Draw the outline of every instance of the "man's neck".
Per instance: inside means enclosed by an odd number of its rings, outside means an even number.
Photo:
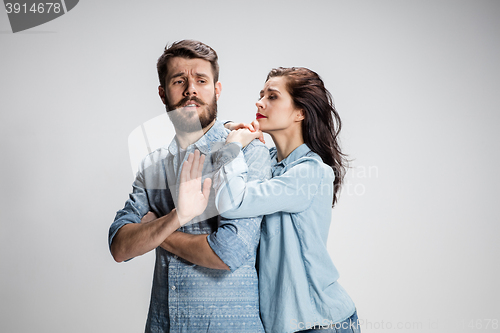
[[[214,125],[216,120],[213,120],[209,125],[202,129],[198,131],[192,132],[188,132],[190,133],[180,131],[176,129],[176,135],[177,141],[181,149],[187,149],[188,146],[194,143],[200,139],[203,135],[205,135],[208,130]]]

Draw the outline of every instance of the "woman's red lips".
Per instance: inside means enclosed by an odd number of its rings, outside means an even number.
[[[256,113],[256,119],[264,118],[268,118],[263,115],[259,113]]]

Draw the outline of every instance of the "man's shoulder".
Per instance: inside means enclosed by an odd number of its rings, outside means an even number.
[[[149,168],[155,166],[159,165],[167,156],[169,153],[168,146],[163,146],[151,152],[143,158],[139,165],[140,169],[144,170]]]
[[[261,142],[257,139],[247,145],[243,150],[244,157],[248,167],[249,172],[249,176],[248,180],[263,179],[269,179],[271,176],[271,165],[268,147]]]
[[[247,145],[247,146],[243,148],[243,154],[246,156],[250,154],[258,154],[263,156],[264,157],[269,158],[269,150],[267,146],[263,144],[260,140],[256,139],[252,141]]]

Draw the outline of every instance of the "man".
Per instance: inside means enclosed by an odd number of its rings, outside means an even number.
[[[213,213],[213,189],[209,201],[209,206],[202,216],[173,232],[180,225],[188,218],[177,212],[174,203],[177,197],[180,171],[189,154],[196,149],[207,155],[204,168],[210,171],[210,154],[224,143],[228,132],[216,118],[217,102],[221,92],[221,85],[218,79],[217,53],[211,48],[199,41],[183,40],[166,47],[157,64],[160,83],[159,94],[175,127],[176,136],[169,146],[154,151],[143,160],[133,184],[133,192],[122,210],[118,211],[109,233],[109,242],[112,255],[119,263],[156,248],[156,260],[150,306],[145,332],[264,332],[259,317],[258,283],[255,265],[256,250],[260,235],[261,217],[236,220],[224,220]],[[270,163],[267,148],[255,140],[244,149],[245,158],[249,166],[249,180],[270,178]],[[149,210],[160,218],[147,222],[139,223]],[[208,178],[205,171],[203,178]]]

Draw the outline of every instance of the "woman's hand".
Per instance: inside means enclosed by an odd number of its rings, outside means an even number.
[[[182,226],[203,212],[207,206],[210,193],[211,182],[211,178],[206,178],[202,186],[201,181],[202,173],[205,157],[203,154],[200,158],[200,153],[197,149],[195,152],[190,154],[186,162],[184,162],[181,173],[180,178],[179,192],[177,206],[177,213],[180,225]]]
[[[242,123],[229,122],[225,124],[224,123],[224,127],[232,131],[235,130],[239,129],[246,128],[253,132],[255,131],[255,130],[252,124]]]
[[[253,140],[258,138],[260,141],[264,142],[263,139],[263,133],[260,131],[255,131],[253,132],[246,128],[242,128],[240,129],[231,131],[227,137],[226,139],[226,143],[237,142],[241,143],[243,147],[244,147],[249,144]]]

